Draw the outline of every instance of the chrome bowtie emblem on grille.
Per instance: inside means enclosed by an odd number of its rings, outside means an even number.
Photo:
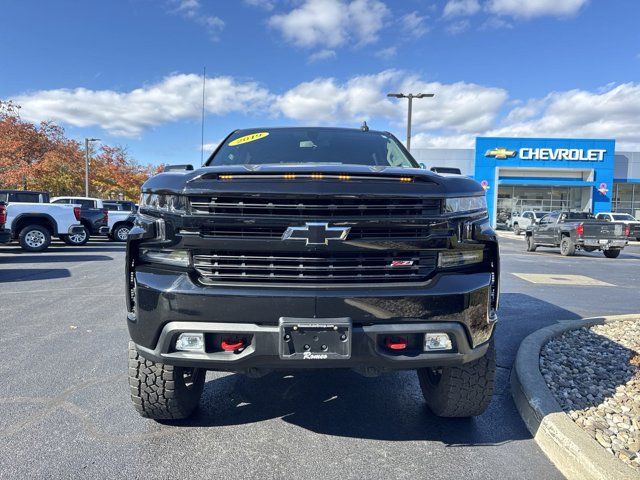
[[[350,227],[329,227],[327,223],[306,222],[305,226],[293,227],[288,227],[282,236],[282,240],[305,240],[306,245],[328,245],[328,241],[339,240],[341,241],[346,239],[350,231]]]

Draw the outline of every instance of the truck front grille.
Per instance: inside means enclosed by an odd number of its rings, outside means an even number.
[[[219,195],[215,197],[190,197],[191,215],[230,215],[239,217],[248,216],[256,217],[267,216],[288,216],[312,218],[350,217],[354,218],[371,217],[407,217],[437,215],[441,213],[441,199],[407,198],[373,198],[351,197],[283,197],[279,198],[259,196],[227,196]]]
[[[262,253],[250,254],[219,253],[211,254],[197,253],[193,255],[193,264],[203,283],[230,282],[271,282],[275,283],[290,282],[316,283],[321,284],[334,283],[395,282],[416,282],[426,280],[436,267],[436,254],[432,252],[401,252],[395,253],[386,251],[362,254],[330,252],[312,252],[301,255],[285,253],[270,255]]]
[[[242,225],[234,226],[214,225],[210,225],[202,228],[196,232],[205,236],[229,238],[252,239],[281,239],[287,228],[286,226],[274,227],[269,227],[252,225],[248,226]],[[426,227],[411,227],[399,226],[377,227],[363,227],[355,226],[350,229],[348,236],[348,240],[364,239],[394,239],[417,240],[425,238],[430,232],[430,228]]]

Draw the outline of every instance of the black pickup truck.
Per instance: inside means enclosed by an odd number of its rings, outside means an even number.
[[[206,370],[235,371],[258,377],[271,371],[313,368],[350,368],[369,377],[397,369],[416,369],[425,400],[435,415],[465,418],[483,413],[492,398],[495,370],[494,330],[499,298],[499,256],[496,235],[488,220],[485,193],[479,183],[463,176],[442,176],[422,169],[398,140],[388,132],[331,128],[273,128],[235,131],[224,140],[201,169],[161,173],[144,183],[137,221],[128,238],[126,268],[127,323],[132,341],[129,346],[129,379],[132,400],[141,415],[156,419],[187,418],[198,405]]]
[[[563,256],[573,256],[576,250],[583,250],[589,252],[601,250],[607,258],[616,258],[627,244],[629,233],[629,227],[625,224],[606,221],[597,219],[590,213],[583,212],[555,211],[545,216],[536,224],[529,227],[526,232],[526,239],[527,251],[532,252],[536,250],[538,246],[553,247],[560,247],[560,251]]]

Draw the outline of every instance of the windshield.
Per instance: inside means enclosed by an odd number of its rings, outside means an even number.
[[[283,128],[279,129],[245,130],[236,132],[228,138],[212,158],[207,161],[207,166],[252,165],[278,164],[283,165],[317,164],[385,166],[419,168],[418,164],[406,155],[405,150],[393,136],[377,132],[364,132],[357,130],[322,128]]]
[[[612,216],[614,220],[619,221],[627,221],[627,220],[631,221],[635,221],[635,218],[629,214],[613,214]]]

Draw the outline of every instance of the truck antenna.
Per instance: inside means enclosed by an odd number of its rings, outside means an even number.
[[[206,74],[206,65],[203,68],[203,73],[202,96],[202,104],[201,127],[201,167],[204,162],[204,134],[205,112],[205,96]]]

